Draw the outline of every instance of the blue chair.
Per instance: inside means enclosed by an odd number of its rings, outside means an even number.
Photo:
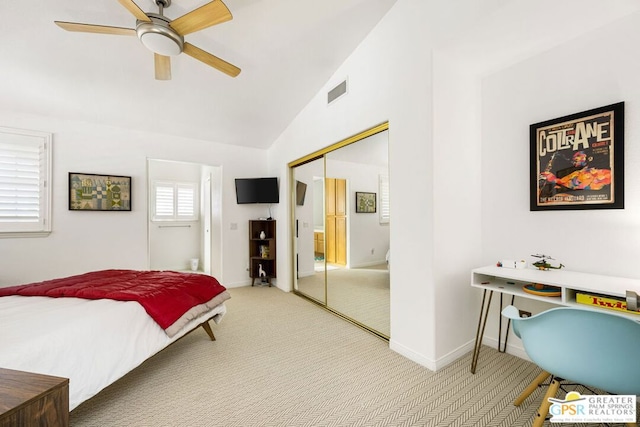
[[[502,310],[502,315],[510,319],[514,332],[522,341],[526,352],[532,361],[544,370],[513,403],[517,406],[551,375],[552,380],[534,421],[534,426],[541,426],[546,418],[551,404],[547,398],[556,396],[561,380],[566,380],[613,394],[640,395],[640,323],[627,317],[613,313],[569,307],[562,307],[551,309],[530,317],[521,318],[517,308],[511,305]]]

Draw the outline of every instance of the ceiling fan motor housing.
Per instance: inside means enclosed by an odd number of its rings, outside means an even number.
[[[160,80],[171,80],[171,65],[170,56],[175,56],[184,53],[193,58],[232,77],[236,77],[241,72],[240,68],[197,47],[184,41],[185,35],[228,21],[233,18],[229,10],[222,0],[211,0],[207,3],[173,20],[164,16],[164,9],[172,4],[172,0],[153,0],[158,7],[158,13],[148,13],[144,11],[136,4],[136,0],[117,0],[132,15],[137,19],[135,29],[120,27],[61,21],[53,21],[61,28],[67,31],[130,36],[135,32],[142,44],[154,54],[155,79]]]
[[[174,56],[179,54],[183,51],[184,43],[184,38],[169,26],[171,20],[161,14],[147,13],[147,15],[151,21],[145,21],[137,20],[136,31],[138,37],[144,46],[155,53],[166,56]]]

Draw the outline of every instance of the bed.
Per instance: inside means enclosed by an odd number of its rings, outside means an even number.
[[[218,324],[226,312],[225,301],[230,298],[228,291],[212,276],[164,271],[102,270],[80,275],[40,282],[34,284],[0,288],[0,367],[70,378],[69,406],[71,410],[129,372],[147,359],[201,325],[214,341],[214,336],[209,325],[210,319]]]

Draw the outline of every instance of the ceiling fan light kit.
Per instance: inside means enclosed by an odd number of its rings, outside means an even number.
[[[146,13],[135,4],[134,0],[116,0],[137,18],[135,29],[79,23],[55,21],[57,25],[68,31],[106,34],[115,35],[137,35],[142,44],[156,55],[154,60],[155,76],[157,80],[171,80],[171,65],[169,57],[178,55],[184,52],[189,56],[232,77],[236,77],[242,71],[237,67],[211,54],[184,41],[184,35],[204,29],[210,26],[225,22],[232,19],[232,15],[222,0],[214,0],[174,20],[165,17],[163,13],[164,8],[170,6],[172,0],[154,0],[159,9],[159,13]]]
[[[155,53],[166,56],[175,56],[183,52],[184,38],[169,26],[169,20],[163,16],[149,13],[147,14],[151,21],[145,21],[137,20],[136,32],[140,40],[145,47]]]

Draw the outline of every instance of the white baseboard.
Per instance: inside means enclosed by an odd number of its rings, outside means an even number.
[[[475,341],[470,341],[436,360],[436,371],[446,366],[462,357],[471,351],[473,351]]]
[[[227,289],[243,287],[251,287],[252,285],[251,281],[247,282],[236,282],[228,285],[226,284],[224,285]],[[285,292],[290,292],[292,289],[286,289],[282,287],[278,286],[278,283],[276,279],[271,279],[271,286],[279,289]],[[257,279],[253,287],[269,287],[269,285],[265,283],[259,282]]]
[[[435,371],[437,366],[436,362],[431,359],[427,358],[420,354],[396,342],[392,339],[390,339],[389,344],[390,349],[411,360],[425,367],[430,370]]]
[[[510,354],[525,360],[531,361],[526,352],[522,346],[518,346],[511,344],[507,344],[506,353]],[[484,337],[482,342],[483,344],[496,349],[498,348],[498,342],[496,338],[490,338]]]
[[[443,356],[435,360],[426,357],[390,339],[389,344],[390,349],[415,362],[423,366],[432,371],[436,371],[443,368],[462,357],[473,350],[475,342],[476,341],[472,340]],[[531,361],[523,348],[519,346],[508,344],[506,351],[507,353],[528,361]],[[497,349],[497,340],[492,338],[483,338],[483,344],[493,348]]]
[[[224,285],[223,286],[228,289],[231,288],[236,288],[240,287],[251,286],[251,280],[247,281],[243,281],[228,283],[224,283]]]
[[[316,274],[316,271],[314,270],[310,270],[312,271],[298,272],[298,277],[305,277],[312,276]]]
[[[380,260],[375,261],[360,263],[354,264],[350,264],[349,268],[365,268],[373,266],[376,266],[387,262],[384,258]]]

